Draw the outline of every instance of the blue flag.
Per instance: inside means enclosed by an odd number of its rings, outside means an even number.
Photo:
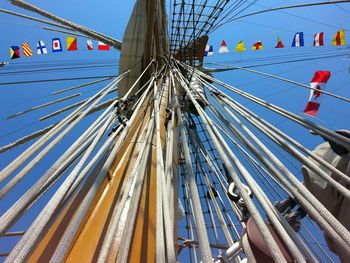
[[[304,41],[303,32],[299,32],[295,34],[292,44],[292,47],[300,47],[304,46]]]
[[[204,56],[213,56],[214,52],[213,54],[213,47],[211,44],[210,46],[208,45],[207,44],[204,52]]]
[[[63,51],[61,42],[59,38],[55,38],[53,39],[52,40],[52,52],[61,52]]]

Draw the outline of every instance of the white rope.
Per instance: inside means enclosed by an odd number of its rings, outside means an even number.
[[[129,71],[123,73],[120,77],[113,81],[109,84],[103,89],[90,98],[83,104],[77,109],[70,114],[61,121],[52,129],[36,142],[33,144],[14,160],[3,169],[0,173],[0,183],[7,179],[15,170],[33,155],[34,155],[36,151],[51,139],[55,135],[66,125],[72,121],[83,108],[89,104],[94,100],[100,96],[104,91],[109,89],[113,85],[123,78]]]
[[[112,249],[112,245],[115,241],[117,233],[118,227],[122,225],[120,217],[123,211],[126,207],[126,203],[128,199],[128,194],[130,190],[133,185],[134,179],[137,174],[137,170],[139,169],[139,165],[138,165],[141,161],[142,153],[145,152],[146,140],[135,150],[141,151],[135,162],[135,165],[123,187],[123,193],[125,193],[121,198],[121,199],[117,206],[114,208],[109,226],[100,251],[99,256],[98,262],[103,263],[106,261],[110,247]],[[127,124],[126,131],[131,123],[135,121],[136,115],[140,110],[140,109],[148,95],[149,91],[153,84],[154,78],[153,76],[146,90],[140,99],[129,122]],[[121,137],[124,139],[127,133],[125,133],[125,136]],[[143,137],[143,134],[140,135]]]
[[[96,134],[93,129],[91,132],[87,132],[89,135],[83,140],[79,140],[68,149],[48,170],[40,179],[7,210],[0,218],[0,233],[7,231],[18,219],[24,212],[27,209],[43,194],[44,194],[63,173],[70,165],[74,161],[78,158],[82,151],[92,140]]]
[[[169,192],[169,188],[167,187],[164,160],[161,144],[160,129],[160,107],[165,100],[164,98],[160,98],[160,90],[158,95],[155,100],[156,114],[156,120],[157,160],[157,196],[161,191],[162,197],[156,202],[161,202],[158,205],[162,206],[163,216],[162,218],[158,218],[158,220],[161,220],[160,224],[164,224],[163,231],[158,234],[164,235],[165,239],[166,249],[166,253],[164,253],[167,257],[166,262],[176,263],[176,256],[174,247],[174,243],[173,226],[171,221],[170,210],[170,206],[169,199],[171,192]],[[162,97],[169,96],[170,85],[168,76],[163,84],[164,87],[162,91],[164,96]],[[164,146],[170,147],[172,152],[172,147],[165,145]],[[168,177],[173,176],[168,174]],[[158,222],[156,226],[159,226]],[[160,255],[162,261],[162,255]],[[165,262],[165,256],[164,259]]]
[[[350,184],[350,179],[347,175],[340,171],[330,164],[318,156],[298,142],[269,123],[261,118],[245,107],[237,102],[230,101],[239,112],[245,113],[243,117],[249,121],[250,123],[254,123],[260,127],[260,128],[265,130],[269,135],[272,134],[274,138],[278,138],[276,134],[277,134],[286,140],[293,144],[309,156],[310,156],[315,160],[334,173],[338,176],[343,180],[344,180]],[[281,137],[277,140],[281,142]],[[316,172],[317,174],[320,172]]]
[[[141,196],[141,192],[145,175],[147,174],[146,169],[147,163],[149,158],[154,128],[154,116],[149,122],[146,140],[146,148],[144,154],[142,154],[141,163],[139,168],[137,171],[137,176],[135,177],[134,186],[128,194],[130,201],[130,207],[128,210],[127,217],[128,221],[123,231],[122,237],[123,243],[122,241],[119,248],[119,252],[117,256],[116,262],[125,263],[127,262],[127,260],[130,248],[130,245],[133,233],[133,230],[135,226],[136,216],[138,208],[138,204]]]
[[[97,161],[101,157],[103,153],[111,144],[117,133],[114,133],[112,137],[111,135],[101,148],[99,150],[83,171],[80,171],[87,160],[98,143],[101,139],[113,117],[113,115],[111,115],[104,125],[101,128],[91,144],[87,150],[84,154],[80,161],[67,178],[72,178],[71,182],[70,180],[65,180],[64,184],[68,187],[65,189],[61,187],[59,190],[62,191],[62,195],[58,197],[56,196],[53,197],[56,203],[55,205],[62,201],[73,184],[74,188],[74,182],[77,181],[76,186],[80,183],[78,182],[81,181],[91,168]],[[63,236],[58,244],[50,262],[62,262],[64,259],[77,230],[78,230],[86,212],[89,208],[90,203],[94,197],[94,195],[88,194],[89,198],[84,199],[77,212],[70,226],[66,230]],[[84,201],[89,200],[90,202]],[[120,125],[120,130],[122,127]],[[75,178],[78,176],[80,178]]]
[[[231,91],[256,103],[287,118],[305,127],[314,131],[318,134],[337,143],[350,150],[350,139],[345,137],[330,130],[314,123],[297,115],[292,113],[277,106],[267,102],[259,98],[225,83],[206,74],[195,69],[194,70],[198,75],[210,80]],[[214,88],[216,92],[223,93],[215,88]],[[182,63],[180,64],[187,68],[188,66]]]
[[[71,99],[82,95],[82,93],[76,93],[78,94],[73,94],[62,98],[39,105],[33,107],[29,109],[19,112],[16,113],[6,117],[7,121],[8,119],[12,119],[14,118],[31,112],[36,110],[44,108],[48,106]]]
[[[313,214],[313,218],[320,223],[325,231],[329,233],[335,240],[338,243],[347,250],[348,245],[343,242],[349,240],[348,237],[349,232],[336,218],[317,200],[293,174],[275,157],[273,155],[269,155],[272,159],[277,165],[292,182],[292,183],[296,185],[298,190],[305,198],[298,199],[299,194],[294,187],[290,186],[288,182],[284,180],[274,168],[270,167],[269,170],[271,171],[275,170],[274,174],[278,176],[282,180],[289,190],[294,196],[303,206],[310,214]],[[259,145],[268,155],[270,151],[261,143]],[[321,219],[324,218],[329,223],[326,223]],[[241,115],[244,116],[244,112],[240,111]],[[265,162],[265,165],[270,166],[269,164]],[[334,230],[330,229],[330,226],[333,227]],[[333,232],[336,231],[336,233]]]
[[[78,164],[68,176],[38,216],[22,238],[17,244],[9,256],[6,260],[8,262],[17,261],[21,262],[27,259],[36,243],[43,234],[43,231],[62,200],[63,200],[66,194],[69,190],[75,179],[77,174],[85,161],[90,154],[97,143],[101,138],[104,132],[106,127],[111,119],[112,115],[111,114],[109,120],[100,128],[99,133],[94,139],[94,140],[82,157]],[[103,150],[110,144],[112,140],[112,135],[107,141],[101,148],[98,154]],[[98,158],[94,158],[91,162],[95,162]],[[79,175],[83,175],[85,171],[84,171]]]
[[[33,169],[35,165],[39,163],[49,151],[61,141],[66,134],[70,131],[88,114],[95,105],[106,96],[108,91],[114,87],[111,86],[103,92],[94,102],[75,119],[62,131],[45,147],[33,159],[8,183],[0,190],[0,199],[4,197],[15,185],[19,182]],[[47,135],[52,132],[57,128],[59,124],[51,130],[45,135]]]
[[[165,261],[164,231],[163,210],[162,201],[164,197],[162,189],[163,185],[162,185],[165,176],[164,171],[164,165],[163,158],[161,141],[160,132],[160,105],[161,101],[160,97],[161,95],[161,91],[157,86],[156,82],[154,82],[154,99],[155,121],[155,125],[156,147],[156,190],[157,188],[156,197],[156,225],[157,223],[156,232],[156,263],[164,263]]]
[[[232,246],[234,243],[232,238],[230,234],[226,223],[224,219],[215,197],[211,186],[209,181],[208,176],[203,167],[199,159],[200,164],[199,166],[204,176],[203,176],[209,195],[214,207],[216,213],[223,232],[225,238],[229,246]],[[189,132],[189,136],[193,147],[196,147],[197,145],[191,135],[191,132]],[[208,203],[208,207],[211,211],[209,202]]]
[[[270,202],[268,198],[261,189],[260,187],[251,176],[244,166],[241,164],[237,157],[233,155],[233,153],[228,151],[229,149],[228,145],[225,145],[225,150],[226,148],[229,155],[234,162],[236,166],[247,182],[250,188],[259,202],[262,206],[275,228],[280,235],[288,249],[293,256],[296,262],[306,262],[303,256],[293,241],[285,230],[281,223],[273,212],[275,209]],[[237,132],[233,125],[232,125],[227,121],[223,122],[231,129]],[[211,109],[215,110],[215,114],[217,114],[223,119],[224,117],[213,107]],[[316,262],[314,259],[309,262]],[[284,225],[288,224],[286,221]],[[243,138],[243,135],[239,136]]]
[[[196,108],[212,139],[220,156],[228,170],[231,177],[234,181],[237,186],[237,188],[245,202],[251,214],[259,228],[263,237],[267,242],[267,246],[271,253],[274,260],[278,262],[286,262],[278,246],[273,238],[260,214],[245,190],[238,176],[234,173],[234,169],[226,155],[222,150],[218,139],[219,137],[221,142],[224,141],[216,131],[215,136],[212,130],[213,125],[209,126],[209,123],[205,113],[197,102],[196,102],[191,93],[190,93],[186,84],[182,82],[182,86],[185,90],[187,94]]]
[[[194,212],[194,217],[199,245],[200,252],[201,256],[201,260],[205,263],[208,263],[212,261],[211,250],[210,251],[209,241],[204,221],[202,208],[201,208],[199,195],[198,193],[192,166],[191,163],[190,152],[189,154],[188,144],[186,139],[185,128],[182,118],[182,114],[176,97],[176,102],[175,106],[177,111],[178,123],[180,131],[182,141],[182,145],[184,153],[185,158],[186,170],[185,178],[189,185],[190,193],[190,198],[193,204]]]
[[[269,164],[269,162],[265,163],[271,172],[272,172],[288,187],[290,192],[292,192],[294,196],[303,207],[317,220],[320,225],[327,233],[333,237],[335,242],[346,251],[350,251],[349,243],[349,231],[341,224],[334,217],[303,185],[284,166],[278,159],[273,156],[270,156],[278,166],[288,178],[290,180],[297,186],[298,191],[287,182],[284,177],[280,176],[278,171],[274,167]],[[208,76],[208,78],[214,80],[214,82],[220,82],[220,85],[224,85],[228,88],[238,93],[239,94],[264,105],[268,107],[271,105],[251,95],[244,92],[238,90],[226,84]],[[334,132],[330,132],[330,131],[324,128],[314,124],[310,122],[310,126],[315,127],[324,134],[328,134],[328,136],[333,136]],[[312,201],[310,203],[305,200],[305,198]],[[263,144],[259,147],[267,148]],[[336,138],[339,134],[335,134],[337,135],[331,138]],[[259,153],[256,157],[262,157]],[[221,94],[221,92],[216,89],[215,90]],[[279,108],[282,111],[289,113],[284,110]],[[207,84],[211,87],[213,85]],[[279,107],[273,106],[277,109]],[[317,212],[320,211],[321,213]]]

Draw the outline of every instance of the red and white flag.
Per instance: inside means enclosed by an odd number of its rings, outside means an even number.
[[[110,47],[106,44],[100,41],[98,41],[98,50],[110,50]]]
[[[222,54],[223,53],[228,53],[229,51],[229,50],[225,41],[226,40],[223,40],[220,48],[218,52],[218,53]]]
[[[93,45],[92,40],[88,39],[90,40],[87,40],[87,49],[90,50],[94,50],[94,49]]]
[[[321,91],[325,90],[327,81],[328,81],[331,75],[332,74],[328,71],[316,71],[312,80],[311,79],[310,87],[311,87],[309,100],[304,110],[304,114],[310,115],[310,116],[314,117],[316,116],[320,106],[320,98],[321,94],[320,89]]]
[[[319,32],[321,33],[318,33],[314,35],[314,39],[313,46],[324,46],[324,32]]]

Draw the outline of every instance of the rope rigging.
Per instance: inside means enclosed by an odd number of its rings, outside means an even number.
[[[317,89],[284,77],[279,73],[250,69],[256,67],[324,59],[330,60],[349,55],[346,48],[317,50],[287,51],[276,54],[266,50],[262,57],[246,56],[227,61],[203,63],[197,53],[209,34],[225,23],[266,12],[311,6],[350,2],[334,1],[278,7],[251,13],[246,12],[256,4],[256,0],[170,1],[169,55],[166,50],[160,51],[158,42],[162,42],[159,15],[165,2],[150,0],[145,5],[147,10],[137,10],[151,16],[153,6],[156,14],[152,19],[152,26],[147,26],[147,35],[156,35],[145,41],[145,56],[134,65],[116,76],[100,76],[99,70],[118,66],[118,61],[94,59],[12,64],[0,72],[0,76],[15,76],[37,73],[38,79],[24,79],[0,82],[4,86],[26,84],[74,80],[74,84],[48,88],[46,92],[23,100],[21,104],[32,103],[27,107],[8,114],[3,123],[18,123],[20,119],[30,120],[34,130],[18,138],[9,137],[0,150],[4,157],[0,173],[0,243],[5,242],[11,237],[19,237],[8,251],[1,251],[0,256],[7,262],[69,261],[124,262],[177,262],[183,259],[187,262],[336,262],[332,250],[342,261],[350,256],[350,231],[348,223],[340,213],[335,212],[310,188],[308,178],[315,176],[338,194],[337,207],[343,207],[350,202],[349,171],[332,163],[316,150],[321,148],[347,163],[350,150],[350,134],[345,130],[334,131],[299,115],[270,99],[274,94],[253,95],[241,86],[237,87],[216,72],[236,70],[238,76],[258,74],[269,80],[274,79],[313,90]],[[10,2],[40,14],[78,32],[106,40],[120,48],[122,43],[112,38],[60,18],[20,0]],[[40,74],[48,71],[56,74],[79,72],[79,76],[64,76],[42,79]],[[347,97],[322,90],[323,94],[346,102],[350,101]],[[84,77],[84,70],[96,70],[95,76]],[[279,120],[291,124],[292,130],[279,126]],[[39,115],[39,110],[54,105],[54,109]],[[325,141],[314,150],[308,147],[320,142]],[[331,73],[344,73],[344,66]],[[131,85],[126,88],[125,81],[128,77]],[[26,129],[22,123],[17,131]],[[2,108],[17,107],[17,103]],[[285,95],[285,88],[277,92]],[[309,137],[312,142],[304,144]],[[214,69],[206,66],[221,66]],[[4,136],[13,135],[14,130]]]

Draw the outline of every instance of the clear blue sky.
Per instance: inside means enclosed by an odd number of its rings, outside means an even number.
[[[260,71],[285,77],[308,85],[316,70],[328,70],[333,73],[327,86],[328,91],[350,98],[349,52],[348,45],[344,48],[332,47],[331,40],[336,31],[342,28],[346,30],[346,40],[350,45],[350,33],[349,28],[350,4],[338,5],[314,7],[268,13],[247,18],[225,25],[210,35],[209,44],[214,45],[215,56],[205,59],[205,62],[222,63],[243,66],[285,61],[313,56],[318,57],[329,54],[342,54],[345,50],[347,55],[316,60],[279,64],[254,68]],[[94,51],[89,53],[86,49],[86,39],[78,37],[78,52],[51,53],[51,38],[60,37],[65,48],[65,34],[46,31],[41,29],[38,23],[0,13],[1,40],[0,45],[0,61],[9,61],[9,46],[28,42],[34,52],[37,40],[44,40],[48,49],[48,54],[40,57],[36,55],[30,58],[23,58],[12,61],[7,70],[31,70],[37,64],[49,63],[53,65],[62,65],[62,67],[83,65],[90,63],[107,62],[115,67],[69,71],[65,70],[31,74],[1,74],[7,68],[0,68],[0,82],[8,82],[32,79],[43,79],[107,75],[117,74],[117,66],[119,59],[119,52],[114,50],[107,52]],[[50,95],[51,92],[82,83],[81,81],[72,81],[19,85],[0,85],[0,147],[22,136],[53,123],[60,118],[40,123],[36,121],[39,117],[91,95],[96,86],[84,89],[82,96],[54,106],[8,121],[3,120],[6,116],[57,98]],[[60,16],[121,40],[134,1],[111,1],[73,0],[47,1],[31,0],[29,2]],[[309,90],[289,84],[250,73],[237,71],[223,73],[217,73],[216,77],[244,90],[301,115],[309,95]],[[316,122],[331,129],[350,129],[350,108],[348,103],[324,96]],[[322,140],[318,138],[309,136],[306,131],[274,114],[235,96],[241,101],[283,130],[299,140],[311,149]],[[267,7],[316,1],[276,1],[260,0],[247,11],[252,12]],[[1,168],[27,147],[25,145],[1,155],[0,162]],[[294,33],[304,31],[305,47],[296,49],[290,47]],[[312,47],[313,35],[322,30],[325,34],[325,47],[316,48]],[[247,53],[237,54],[232,51],[239,40],[244,40],[247,49]],[[216,54],[222,40],[226,40],[231,53],[221,55]],[[6,1],[2,1],[0,8],[31,14],[10,4]],[[261,39],[265,47],[264,51],[250,51],[252,44]],[[284,50],[274,50],[278,36],[280,36],[285,46]],[[0,204],[1,215],[8,207],[5,198]],[[46,167],[38,167],[35,171],[39,174]],[[66,139],[66,143],[75,140],[73,136]],[[248,64],[247,59],[256,59]],[[73,94],[81,91],[75,91],[67,94]],[[47,158],[54,158],[53,154]],[[39,206],[33,208],[40,210]],[[9,196],[8,200],[14,197]]]

